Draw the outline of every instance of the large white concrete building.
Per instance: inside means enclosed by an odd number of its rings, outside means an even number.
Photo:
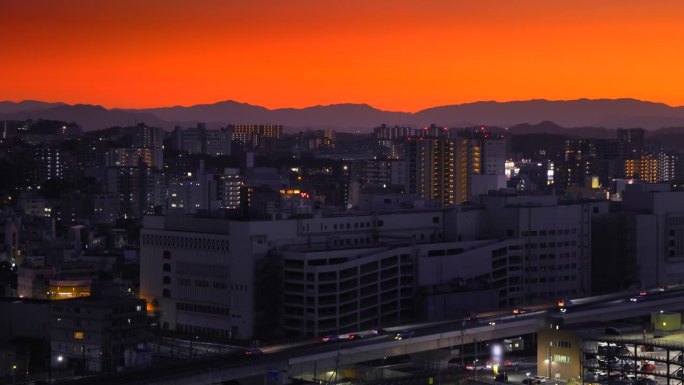
[[[684,283],[684,191],[672,191],[669,184],[633,184],[628,185],[623,195],[623,201],[624,209],[631,210],[634,216],[633,249],[635,252],[641,287],[654,287],[658,285],[679,284]]]
[[[267,264],[267,257],[286,247],[324,247],[334,249],[379,245],[384,242],[433,242],[443,239],[442,211],[415,212],[375,215],[345,215],[304,219],[261,221],[240,221],[182,216],[145,217],[141,237],[141,295],[157,313],[163,326],[175,330],[234,338],[252,338],[257,320],[257,312],[264,312],[263,318],[271,320],[270,312],[275,310],[256,306],[256,298],[263,298],[263,293],[258,293],[258,266]]]
[[[484,198],[481,206],[426,210],[409,210],[387,213],[340,212],[299,219],[246,221],[182,216],[145,217],[141,242],[141,293],[166,328],[192,333],[243,339],[258,337],[279,328],[291,334],[311,336],[337,332],[348,332],[426,317],[441,318],[460,315],[471,309],[497,308],[553,301],[564,296],[578,296],[590,293],[591,216],[608,210],[608,202],[559,204],[555,197],[523,197],[494,193]]]

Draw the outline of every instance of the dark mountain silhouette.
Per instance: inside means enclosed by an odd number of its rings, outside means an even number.
[[[106,128],[114,126],[128,126],[143,122],[150,125],[164,127],[168,126],[168,123],[149,113],[139,112],[132,112],[114,109],[108,110],[101,106],[87,105],[71,105],[61,104],[56,106],[44,109],[32,110],[27,110],[0,114],[0,119],[10,120],[43,119],[78,123],[85,130],[93,130]]]
[[[382,111],[365,104],[340,104],[325,106],[316,106],[299,109],[289,108],[270,110],[264,107],[230,101],[224,101],[213,104],[206,104],[187,107],[180,106],[142,110],[136,110],[149,112],[164,120],[171,122],[214,122],[223,124],[230,123],[277,123],[292,127],[341,128],[351,129],[362,128],[366,129],[374,127],[384,122],[388,122],[392,124],[408,124],[411,120],[411,114],[399,112]]]
[[[507,102],[479,102],[430,108],[416,113],[416,117],[446,125],[465,123],[508,126],[522,122],[535,123],[545,121],[552,121],[564,127],[605,127],[609,128],[626,127],[642,127],[650,129],[676,125],[684,120],[684,107],[672,107],[665,104],[629,99],[581,99],[564,101],[535,100]]]
[[[564,134],[565,128],[553,122],[549,121],[544,121],[536,124],[523,123],[512,126],[507,130],[512,134],[516,135],[539,134],[557,134],[561,135]]]
[[[530,125],[515,127],[522,133],[548,132],[556,133],[564,127],[587,127],[572,129],[571,135],[590,133],[593,137],[607,135],[609,131],[598,132],[596,128],[642,127],[648,129],[684,126],[684,107],[672,107],[664,104],[628,99],[581,99],[565,101],[533,100],[509,102],[479,102],[430,108],[414,113],[383,111],[366,104],[340,104],[302,108],[268,109],[264,107],[230,101],[184,107],[180,106],[145,109],[106,109],[99,106],[85,105],[48,105],[40,102],[0,102],[0,119],[52,119],[78,122],[86,129],[95,129],[118,125],[128,125],[140,122],[169,129],[178,124],[186,126],[193,125],[197,122],[206,122],[209,128],[234,123],[277,123],[293,129],[310,128],[333,128],[347,132],[360,130],[367,131],[380,124],[422,126],[432,123],[452,127],[462,127],[485,124],[511,128],[525,121]]]
[[[51,103],[32,100],[24,100],[26,101],[16,102],[0,101],[0,114],[9,113],[13,113],[25,111],[38,111],[42,110],[63,105],[65,103]]]
[[[602,139],[612,139],[616,138],[616,134],[615,129],[611,129],[602,127],[563,127],[553,122],[545,121],[537,124],[533,124],[525,123],[516,125],[509,128],[509,132],[515,135],[542,134],[550,134],[559,135],[570,138],[574,137]]]
[[[266,123],[273,123],[268,118],[270,110],[263,107],[232,101],[223,101],[212,104],[201,104],[188,107],[180,106],[166,107],[138,110],[127,110],[131,112],[148,112],[163,120],[170,122],[234,122],[241,118],[243,122]]]
[[[684,127],[666,127],[649,132],[647,136],[649,141],[654,145],[663,147],[665,149],[680,148],[684,147]]]

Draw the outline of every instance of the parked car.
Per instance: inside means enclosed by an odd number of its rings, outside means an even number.
[[[547,379],[546,377],[542,376],[535,376],[531,378],[535,379],[538,383],[546,383]]]
[[[539,383],[536,379],[532,378],[526,378],[522,380],[522,383],[526,385],[535,385]]]
[[[617,377],[619,378],[614,378],[612,379],[612,383],[615,385],[633,385],[633,383],[631,379],[626,377]]]

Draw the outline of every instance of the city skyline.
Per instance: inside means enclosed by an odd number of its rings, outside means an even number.
[[[347,1],[344,5],[301,2],[282,4],[264,1],[247,5],[207,1],[199,6],[170,1],[161,9],[152,2],[121,2],[97,6],[83,2],[57,4],[7,3],[8,20],[0,29],[4,36],[13,36],[4,44],[6,56],[14,58],[3,63],[1,99],[17,100],[32,99],[93,104],[123,108],[145,108],[169,105],[191,105],[232,99],[273,108],[364,102],[384,110],[413,112],[430,106],[488,100],[505,101],[535,99],[619,98],[628,97],[682,106],[684,99],[670,86],[684,78],[676,68],[681,56],[671,49],[684,35],[678,20],[684,8],[679,2],[576,3],[572,6],[532,1],[513,4],[498,2],[471,4],[435,1],[423,4],[376,2],[369,4]]]
[[[546,0],[311,1],[142,0],[45,2],[0,0],[0,54],[0,296],[0,384],[149,385],[167,384],[294,385],[435,385],[521,384],[528,385],[684,385],[684,94],[680,94],[684,3],[668,0],[550,2]]]

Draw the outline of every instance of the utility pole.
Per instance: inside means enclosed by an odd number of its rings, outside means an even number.
[[[465,317],[462,321],[461,326],[461,345],[460,349],[461,361],[461,366],[464,366],[464,332],[466,320],[465,321]]]

